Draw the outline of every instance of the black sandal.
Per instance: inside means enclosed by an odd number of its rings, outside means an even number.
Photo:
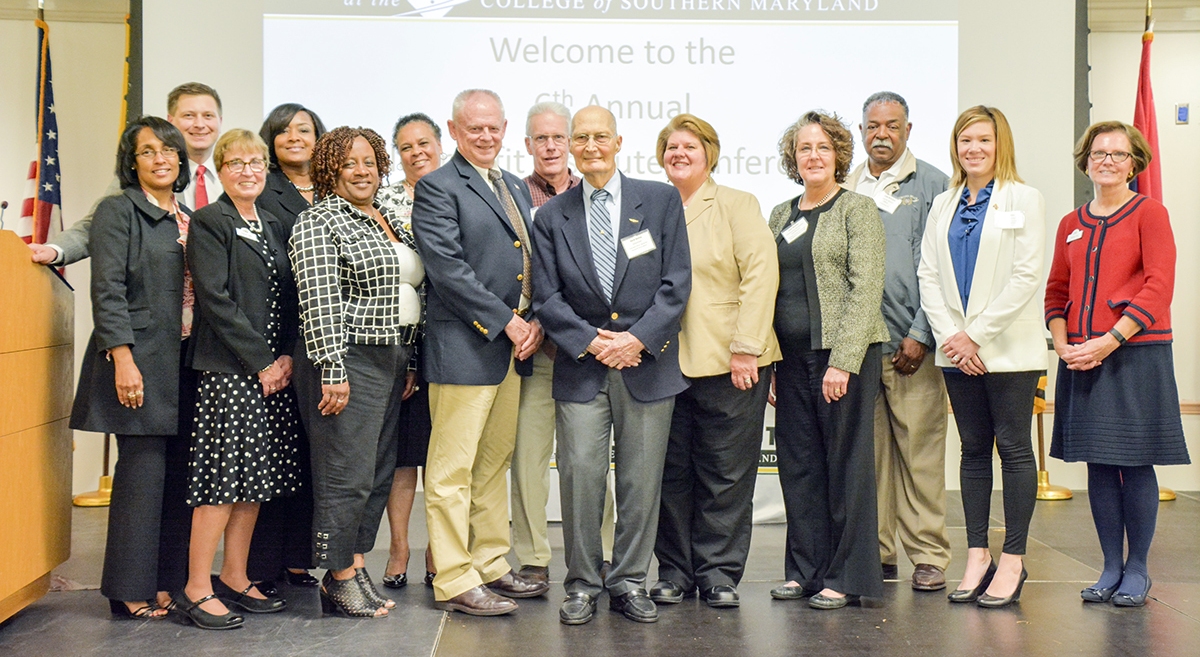
[[[109,599],[110,610],[115,620],[155,620],[162,619],[165,615],[155,615],[154,612],[162,609],[155,601],[145,600],[143,605],[133,610],[129,609],[124,601]]]
[[[365,596],[374,604],[379,607],[390,609],[395,607],[394,601],[381,595],[375,587],[365,567],[356,569],[355,578],[363,589]]]
[[[327,571],[321,583],[320,592],[322,611],[326,614],[340,615],[351,617],[382,618],[388,614],[377,615],[377,611],[382,608],[369,600],[358,580],[357,573],[354,578],[346,580],[339,580],[333,577],[332,571]]]
[[[210,600],[218,599],[214,593],[192,602],[184,591],[180,590],[172,594],[173,606],[172,610],[184,615],[187,619],[201,629],[212,630],[223,630],[241,627],[245,618],[230,611],[223,615],[210,614],[198,606]]]

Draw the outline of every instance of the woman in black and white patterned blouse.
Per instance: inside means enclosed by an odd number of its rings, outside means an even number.
[[[295,378],[301,413],[310,440],[315,510],[313,522],[315,561],[327,571],[321,586],[323,610],[353,616],[382,617],[396,604],[378,594],[364,566],[363,554],[371,550],[385,508],[395,467],[400,402],[413,380],[405,376],[421,313],[418,289],[425,273],[410,236],[393,210],[374,201],[382,178],[390,167],[385,141],[371,129],[342,127],[329,132],[317,142],[311,162],[317,203],[299,216],[290,243],[290,254],[297,283],[304,348],[296,348]]]

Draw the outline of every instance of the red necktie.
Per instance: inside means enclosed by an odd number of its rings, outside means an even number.
[[[204,176],[206,169],[204,165],[199,165],[196,172],[197,176],[196,184],[195,205],[194,209],[197,210],[205,207],[208,203],[205,180]]]

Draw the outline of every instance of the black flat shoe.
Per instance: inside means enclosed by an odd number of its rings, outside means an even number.
[[[1108,602],[1113,596],[1119,585],[1107,588],[1099,588],[1094,586],[1083,589],[1080,594],[1083,601],[1087,602],[1100,603]]]
[[[393,589],[405,588],[408,582],[406,573],[400,573],[395,575],[385,575],[381,580],[384,586]]]
[[[1027,571],[1023,567],[1017,586],[1011,595],[1004,597],[998,597],[985,594],[979,597],[976,602],[978,606],[986,608],[999,608],[1007,606],[1019,600],[1022,589],[1028,575]]]
[[[154,600],[136,601],[144,604],[131,611],[124,601],[109,599],[110,610],[115,620],[157,620],[163,618],[163,615],[154,615],[154,612],[161,609]]]
[[[347,580],[339,580],[333,577],[332,572],[328,570],[321,583],[320,594],[323,614],[338,615],[349,617],[383,618],[387,616],[385,607],[383,615],[377,613],[382,607],[371,602],[366,596],[358,580],[357,576]]]
[[[718,608],[734,608],[740,606],[740,597],[736,588],[731,585],[717,585],[704,590],[699,595],[709,607]]]
[[[826,596],[820,593],[817,593],[809,598],[808,603],[811,608],[823,610],[830,610],[843,608],[849,604],[858,600],[858,596],[848,595],[837,597]]]
[[[213,576],[211,580],[214,593],[220,600],[228,605],[235,605],[250,613],[274,613],[284,610],[287,605],[283,598],[276,596],[269,596],[264,599],[255,598],[249,595],[249,591],[256,586],[252,583],[240,592],[233,589],[226,584],[217,576]]]
[[[294,573],[289,570],[285,569],[284,576],[289,585],[297,587],[313,588],[319,586],[320,583],[318,579],[314,577],[306,571],[301,573]],[[269,595],[260,587],[260,591],[265,595]]]
[[[991,561],[987,570],[977,586],[973,589],[957,589],[946,595],[949,601],[957,603],[965,603],[976,602],[985,591],[990,584],[996,572],[997,568],[995,561]]]
[[[269,598],[272,597],[279,596],[278,586],[276,581],[264,581],[258,582],[253,582],[253,585],[258,589],[260,593]]]
[[[1132,594],[1121,592],[1117,592],[1110,597],[1113,605],[1119,607],[1139,607],[1144,606],[1150,589],[1152,585],[1152,580],[1147,576],[1145,590],[1139,594]]]
[[[364,595],[374,604],[378,607],[389,609],[396,607],[394,601],[379,594],[365,568],[356,568],[355,579],[363,590]]]
[[[426,587],[433,588],[433,584],[436,574],[430,571],[426,571],[423,582]]]
[[[782,585],[771,590],[770,594],[773,599],[780,600],[797,600],[809,598],[817,594],[818,592],[805,589],[801,586],[794,586]]]
[[[172,610],[183,615],[188,620],[199,628],[209,630],[223,630],[232,629],[242,626],[245,618],[230,611],[223,615],[210,614],[198,606],[217,597],[214,593],[192,602],[183,590],[171,594],[174,605]]]

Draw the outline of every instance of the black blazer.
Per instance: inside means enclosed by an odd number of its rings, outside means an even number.
[[[303,197],[282,171],[278,169],[271,169],[266,178],[266,185],[262,193],[256,201],[257,206],[275,216],[279,221],[285,236],[284,242],[285,246],[299,214],[311,207],[307,200]]]
[[[596,397],[610,369],[585,352],[600,328],[616,332],[629,331],[646,347],[640,365],[620,370],[631,395],[640,402],[652,402],[676,395],[689,387],[680,370],[677,334],[691,290],[691,259],[685,215],[677,189],[665,184],[621,176],[620,239],[647,230],[657,248],[631,260],[618,240],[612,303],[604,297],[592,257],[582,184],[550,199],[537,213],[534,238],[534,309],[548,337],[558,346],[553,378],[553,397],[560,401],[586,403]]]
[[[128,435],[175,435],[178,431],[184,253],[175,217],[149,201],[140,187],[126,188],[122,194],[106,198],[97,206],[90,231],[91,295],[94,329],[85,352],[70,422],[72,429]],[[116,399],[114,363],[106,357],[109,349],[128,344],[145,383],[143,406],[137,410],[124,407]]]
[[[298,330],[298,315],[296,289],[287,254],[283,222],[260,207],[259,217],[264,229],[261,234],[254,232],[240,215],[227,195],[223,194],[216,202],[195,212],[189,230],[187,257],[195,291],[195,316],[187,361],[195,370],[252,375],[267,367],[281,355],[292,353]],[[259,243],[252,238],[265,240],[273,263],[280,292],[275,300],[279,305],[281,320],[279,349],[272,351],[265,337],[270,312],[272,275]]]
[[[424,378],[433,383],[467,385],[497,385],[505,378],[512,356],[513,345],[504,330],[520,302],[523,266],[522,247],[496,194],[463,156],[457,152],[447,164],[421,178],[417,185],[412,216],[412,226],[427,278],[426,319],[422,361]],[[525,222],[527,233],[532,233],[530,218],[531,201],[528,189],[521,179],[505,171],[502,177]],[[517,363],[517,372],[527,376],[532,370],[531,359]]]

